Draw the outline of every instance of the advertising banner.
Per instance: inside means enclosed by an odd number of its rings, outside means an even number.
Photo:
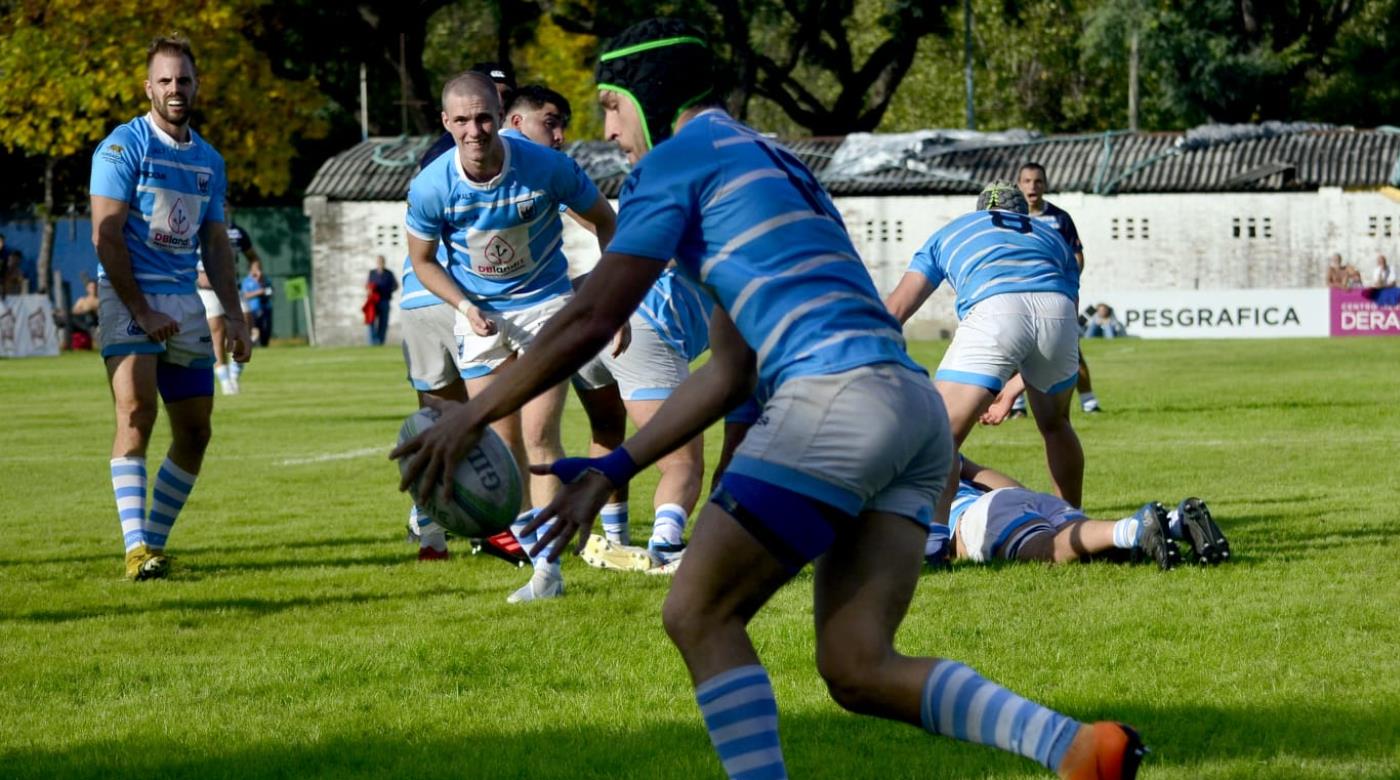
[[[15,295],[0,300],[0,357],[58,356],[59,352],[59,332],[54,322],[52,304],[45,295]]]
[[[1117,318],[1124,326],[1128,337],[1197,339],[1208,338],[1255,338],[1324,337],[1334,334],[1330,313],[1329,289],[1172,290],[1084,290],[1080,296],[1081,309],[1104,302],[1112,307]]]
[[[1330,289],[1331,336],[1355,336],[1400,335],[1400,292],[1393,288],[1388,290]]]

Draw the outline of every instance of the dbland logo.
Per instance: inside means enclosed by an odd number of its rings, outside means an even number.
[[[169,213],[168,225],[172,232],[178,236],[187,236],[190,228],[190,219],[186,207],[182,198],[176,200]]]

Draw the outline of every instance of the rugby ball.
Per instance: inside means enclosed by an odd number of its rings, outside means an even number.
[[[445,500],[439,488],[421,492],[417,483],[410,485],[409,492],[419,508],[446,530],[463,537],[487,537],[507,529],[520,511],[522,499],[522,478],[511,451],[502,439],[488,427],[476,447],[469,451],[456,465],[453,475],[451,497]],[[400,444],[429,428],[438,420],[440,413],[432,408],[422,408],[406,419],[401,428],[398,440]],[[401,475],[406,472],[410,457],[399,460]]]

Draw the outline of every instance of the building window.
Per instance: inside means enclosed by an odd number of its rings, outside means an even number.
[[[1379,216],[1373,215],[1368,217],[1368,236],[1374,238],[1390,238],[1396,235],[1395,217],[1389,215]]]
[[[877,240],[881,243],[902,243],[904,239],[904,220],[877,220],[871,219],[865,221],[864,230],[865,242],[874,244]]]
[[[1150,231],[1149,219],[1144,217],[1128,217],[1124,218],[1111,218],[1111,240],[1148,240]]]
[[[378,251],[385,254],[398,254],[402,252],[404,246],[403,229],[401,225],[382,223],[375,226],[375,244]]]
[[[1273,239],[1272,222],[1272,217],[1257,218],[1253,217],[1242,218],[1236,217],[1232,219],[1232,237],[1237,238],[1259,239]]]

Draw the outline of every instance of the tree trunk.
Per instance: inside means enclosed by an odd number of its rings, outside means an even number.
[[[38,289],[39,294],[48,294],[52,277],[52,259],[55,235],[54,174],[56,159],[51,156],[45,159],[44,178],[44,197],[40,215],[43,220],[38,258],[37,257]]]

